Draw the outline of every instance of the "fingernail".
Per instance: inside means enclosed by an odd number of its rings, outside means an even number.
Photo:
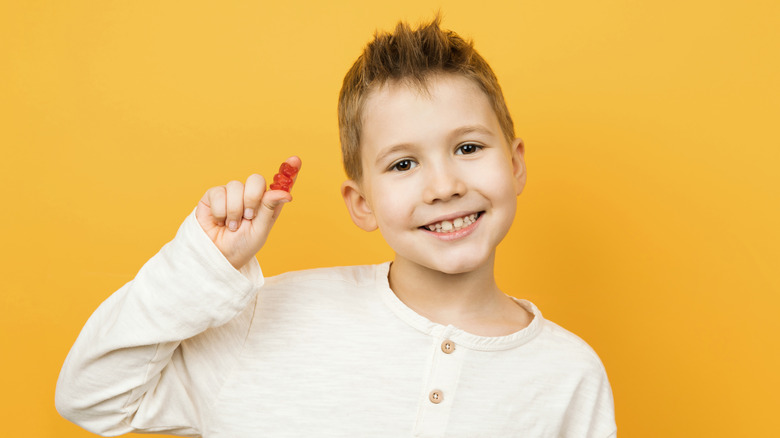
[[[244,212],[244,218],[248,220],[251,220],[253,217],[254,213],[253,209],[249,208],[246,208]]]
[[[232,231],[236,231],[238,227],[237,221],[230,221],[229,225],[229,229]]]

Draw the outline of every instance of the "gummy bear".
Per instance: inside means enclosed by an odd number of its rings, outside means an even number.
[[[279,173],[283,175],[291,178],[297,174],[299,170],[299,169],[291,165],[286,162],[283,162],[280,167],[279,172]]]
[[[294,182],[293,177],[298,173],[299,169],[285,162],[280,165],[279,171],[274,177],[274,181],[270,186],[270,190],[283,190],[289,192]]]

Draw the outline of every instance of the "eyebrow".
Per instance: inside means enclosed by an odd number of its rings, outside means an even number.
[[[494,135],[493,131],[486,127],[480,124],[470,125],[460,127],[449,133],[448,138],[455,138],[474,133],[485,135]],[[377,157],[376,162],[377,166],[388,156],[401,151],[412,149],[414,145],[410,143],[399,143],[391,147],[384,151]]]
[[[487,135],[494,135],[493,131],[486,127],[480,124],[474,125],[469,125],[458,128],[453,131],[450,135],[452,137],[457,137],[472,133],[475,133]]]

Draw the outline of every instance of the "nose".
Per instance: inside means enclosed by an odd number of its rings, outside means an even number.
[[[466,191],[466,185],[456,166],[452,163],[439,163],[427,167],[425,186],[423,192],[424,201],[430,204],[438,202],[445,202],[455,198],[462,197]]]

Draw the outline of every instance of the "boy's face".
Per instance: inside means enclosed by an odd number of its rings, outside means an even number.
[[[378,229],[396,254],[396,262],[452,274],[492,267],[495,248],[508,232],[516,211],[516,199],[526,182],[522,143],[519,139],[508,145],[487,96],[469,79],[455,75],[441,75],[429,79],[430,96],[402,84],[389,84],[375,90],[367,100],[364,108],[361,144],[363,165],[363,178],[360,184],[348,180],[342,187],[342,192],[353,219],[364,230]]]

